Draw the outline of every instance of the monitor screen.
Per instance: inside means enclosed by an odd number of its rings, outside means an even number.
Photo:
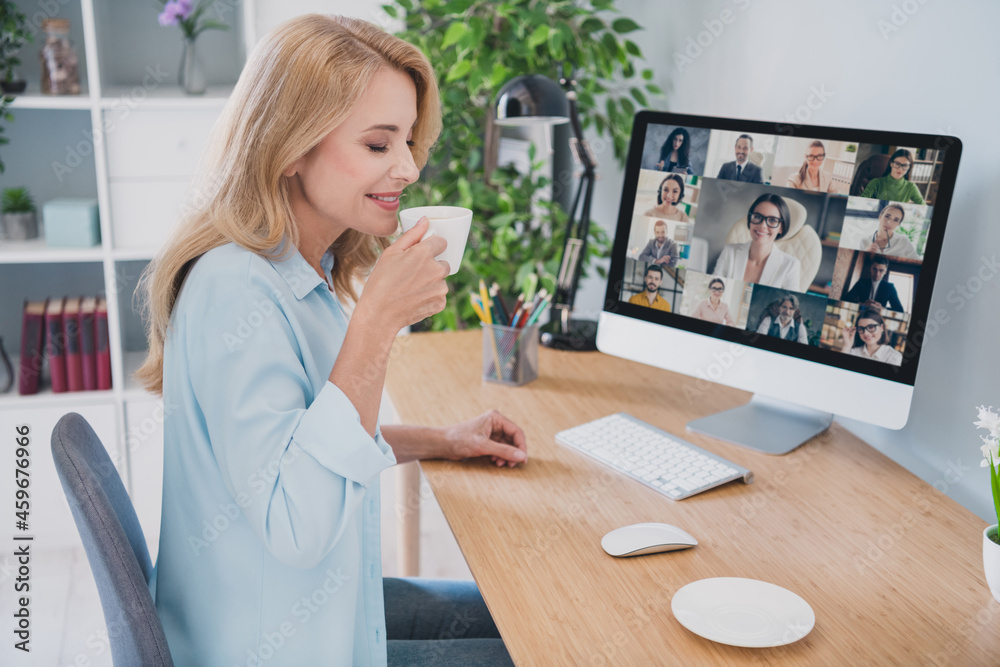
[[[808,389],[808,382],[834,382],[834,391],[852,391],[851,378],[870,378],[913,389],[923,338],[937,326],[927,316],[961,149],[955,137],[736,120],[644,111],[635,117],[598,344],[602,350],[749,389],[810,406],[873,421],[849,408],[850,400],[829,400],[830,387]],[[731,380],[710,377],[708,364],[693,369],[684,350],[711,342],[716,350],[757,350],[755,372],[731,373]],[[769,359],[775,371],[807,376],[786,381],[795,390],[770,390],[783,381],[753,377],[764,374]],[[883,425],[902,427],[909,404],[909,392],[895,393],[907,397],[901,422],[899,405]],[[665,331],[701,337],[668,338],[673,351],[642,349],[663,345]],[[645,323],[634,330],[627,323]]]

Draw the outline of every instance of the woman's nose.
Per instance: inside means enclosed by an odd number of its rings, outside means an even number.
[[[410,150],[400,152],[401,157],[394,166],[392,174],[393,177],[402,179],[408,183],[414,183],[419,177],[420,170],[416,165],[412,154]]]

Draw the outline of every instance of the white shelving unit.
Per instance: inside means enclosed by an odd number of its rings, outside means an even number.
[[[21,49],[22,73],[30,85],[10,106],[15,121],[4,125],[10,143],[0,149],[7,170],[0,177],[0,187],[27,186],[41,214],[42,204],[58,196],[98,199],[102,242],[94,248],[53,248],[43,238],[21,242],[0,240],[0,334],[16,371],[20,347],[21,305],[25,299],[104,293],[107,298],[113,386],[109,391],[53,393],[46,382],[39,394],[19,397],[16,387],[0,397],[0,433],[12,432],[11,424],[32,423],[36,445],[34,465],[54,480],[48,444],[51,428],[60,415],[75,410],[90,418],[116,464],[138,508],[150,508],[139,520],[158,531],[159,490],[131,482],[157,460],[162,461],[162,413],[158,398],[148,393],[131,378],[145,356],[145,339],[133,298],[139,276],[176,221],[209,131],[228,97],[256,38],[253,1],[221,0],[216,4],[230,30],[205,32],[198,40],[210,85],[206,95],[185,96],[175,81],[183,39],[179,28],[158,26],[156,4],[123,0],[64,0],[46,5],[29,0],[15,0],[32,23],[51,16],[71,20],[70,36],[80,61],[81,95],[53,96],[39,94],[40,68],[37,55],[44,33]],[[65,543],[64,531],[77,535],[59,491],[45,490],[57,507],[43,515],[63,517],[40,528],[38,537],[51,547]]]

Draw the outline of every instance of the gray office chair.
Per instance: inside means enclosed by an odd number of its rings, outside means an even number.
[[[97,585],[106,622],[120,624],[116,632],[109,632],[112,657],[115,665],[154,667],[173,667],[164,632],[148,587],[153,568],[142,530],[130,499],[113,464],[100,440],[87,421],[80,414],[68,413],[60,419],[52,432],[51,447],[57,471],[83,542]]]

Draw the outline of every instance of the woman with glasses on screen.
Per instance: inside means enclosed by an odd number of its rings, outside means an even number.
[[[826,155],[824,144],[817,140],[811,143],[807,151],[801,168],[787,179],[787,187],[798,189],[827,193],[837,193],[836,186],[828,173],[824,173],[822,169]]]
[[[662,146],[659,161],[656,165],[657,171],[672,172],[686,174],[693,173],[689,162],[690,136],[686,128],[675,128],[670,134]]]
[[[867,185],[862,193],[862,197],[906,203],[924,204],[925,202],[917,187],[908,178],[913,162],[912,154],[907,149],[898,149],[891,156],[883,176],[871,180]]]
[[[725,325],[733,326],[734,322],[729,313],[728,305],[720,300],[725,292],[725,284],[721,278],[715,277],[708,284],[709,296],[700,302],[693,312],[692,317]]]
[[[799,260],[776,247],[774,242],[787,234],[790,223],[790,212],[787,204],[781,196],[765,193],[757,198],[750,207],[747,216],[747,226],[750,232],[751,242],[725,245],[712,273],[717,276],[799,292],[801,265]]]
[[[842,351],[857,356],[875,360],[897,366],[901,364],[902,354],[889,345],[883,318],[876,312],[872,310],[864,310],[860,313],[855,327],[845,327],[842,332],[843,344]]]

